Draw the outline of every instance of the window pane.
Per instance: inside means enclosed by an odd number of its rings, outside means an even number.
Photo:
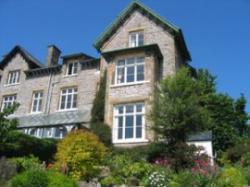
[[[142,115],[137,115],[136,118],[136,126],[139,127],[137,126],[142,126]]]
[[[134,105],[126,105],[126,113],[133,113],[134,109]]]
[[[77,94],[74,94],[73,97],[73,108],[76,108],[77,106]]]
[[[55,129],[55,137],[60,137],[60,129],[61,128],[57,127]]]
[[[135,61],[135,58],[128,58],[126,62],[127,65],[134,65]]]
[[[60,108],[63,109],[65,108],[66,96],[64,94],[61,98],[61,104]]]
[[[66,108],[69,109],[71,108],[71,103],[72,95],[68,95]]]
[[[144,57],[137,57],[137,63],[144,63],[144,59],[145,61]]]
[[[68,75],[71,75],[72,73],[72,68],[73,64],[68,64]]]
[[[142,127],[136,127],[136,138],[142,138]]]
[[[117,64],[117,66],[124,66],[125,64],[125,60],[119,60]]]
[[[133,138],[133,128],[126,128],[125,131],[125,139],[129,138]]]
[[[76,74],[77,73],[77,69],[78,63],[74,63],[73,74]]]
[[[118,114],[123,114],[123,108],[125,107],[122,106],[117,107],[118,109]]]
[[[141,81],[144,80],[144,65],[138,65],[137,68],[137,81]]]
[[[123,127],[123,117],[118,117],[118,127]]]
[[[118,128],[118,139],[122,139],[123,137],[123,128]]]
[[[137,34],[133,33],[131,34],[130,35],[130,47],[135,47],[136,45],[136,35]]]
[[[138,35],[139,39],[138,44],[140,46],[144,45],[144,37],[143,33],[139,33],[139,37]]]
[[[125,127],[133,127],[133,123],[134,119],[133,121],[133,116],[126,116]]]
[[[120,67],[118,68],[117,69],[117,83],[124,83],[124,76],[125,68],[124,67]]]
[[[143,104],[137,104],[136,107],[136,112],[142,112]]]
[[[127,82],[134,82],[134,71],[135,67],[133,66],[131,67],[127,67]]]

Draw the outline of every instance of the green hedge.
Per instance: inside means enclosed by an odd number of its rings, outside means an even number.
[[[4,144],[0,146],[0,157],[5,156],[10,158],[11,157],[19,157],[33,155],[43,161],[49,161],[53,160],[53,157],[56,151],[57,140],[53,139],[41,139],[30,136],[17,131],[13,131],[9,133],[5,143]]]

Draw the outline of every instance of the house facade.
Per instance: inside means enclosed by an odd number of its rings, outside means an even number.
[[[191,58],[187,48],[185,42],[181,29],[170,23],[137,1],[133,1],[117,18],[104,33],[101,34],[94,44],[96,48],[100,53],[100,58],[95,58],[83,53],[66,55],[61,56],[61,51],[55,46],[51,44],[48,48],[48,52],[47,63],[41,63],[30,54],[26,50],[19,46],[14,47],[2,60],[0,64],[0,75],[1,79],[0,86],[1,110],[10,106],[15,102],[20,103],[20,106],[12,117],[18,118],[19,122],[19,129],[25,133],[38,137],[47,137],[62,138],[74,128],[84,127],[89,128],[90,115],[92,106],[101,76],[106,69],[107,71],[106,93],[105,104],[105,122],[112,128],[112,137],[113,143],[119,146],[141,145],[153,140],[154,135],[150,127],[151,123],[147,116],[151,109],[153,99],[153,95],[155,86],[160,79],[175,74],[181,66],[185,66],[189,67],[189,62]],[[58,63],[60,56],[62,59],[62,64]]]

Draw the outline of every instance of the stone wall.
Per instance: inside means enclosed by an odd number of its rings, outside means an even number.
[[[162,27],[158,25],[153,21],[148,18],[137,11],[135,11],[114,34],[102,47],[101,50],[103,52],[112,50],[125,48],[129,47],[129,32],[135,31],[142,30],[144,34],[144,45],[151,44],[158,44],[160,48],[161,52],[163,56],[163,76],[170,75],[176,72],[177,63],[183,63],[183,59],[179,58],[177,60],[176,56],[180,57],[177,49],[174,38],[172,34],[168,33],[168,31],[163,29]]]
[[[28,65],[21,55],[17,54],[4,68],[3,75],[0,86],[0,97],[2,102],[3,96],[17,94],[17,102],[20,103],[20,106],[15,113],[16,116],[23,116],[31,114],[32,96],[34,91],[42,90],[44,94],[42,102],[42,113],[48,112],[53,113],[58,112],[61,89],[66,87],[70,87],[74,86],[78,87],[78,109],[83,111],[86,106],[92,106],[93,98],[94,100],[98,82],[100,78],[100,74],[98,69],[94,67],[81,70],[80,63],[78,69],[78,74],[73,76],[66,76],[66,63],[63,65],[61,73],[56,73],[33,77],[31,78],[26,78],[24,71],[29,69]],[[6,85],[8,77],[9,72],[14,70],[21,70],[20,83],[13,85]],[[52,93],[51,101],[48,103],[48,94]],[[46,112],[46,104],[48,104],[48,109]],[[51,85],[51,92],[49,89]]]

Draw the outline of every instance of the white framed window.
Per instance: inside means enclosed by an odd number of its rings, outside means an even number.
[[[137,103],[135,104],[118,105],[114,107],[113,131],[113,142],[115,143],[130,142],[136,142],[145,141],[145,108],[143,103]]]
[[[10,71],[8,75],[7,85],[8,83],[8,85],[15,84],[19,83],[20,77],[20,70],[16,70],[14,71]]]
[[[32,98],[32,102],[31,113],[41,113],[42,111],[42,105],[43,95],[43,91],[36,91],[35,93],[34,91]]]
[[[60,111],[68,110],[77,109],[77,99],[78,89],[76,87],[72,87],[70,88],[65,88],[61,90],[61,92],[59,108]]]
[[[7,108],[13,106],[14,102],[15,104],[16,99],[16,95],[7,95],[9,96],[4,96],[3,98],[1,110],[2,111]]]
[[[145,61],[144,57],[133,57],[131,58],[119,60],[118,61],[116,65],[116,73],[115,84],[124,84],[128,83],[144,81],[144,71]]]
[[[60,126],[56,127],[51,127],[41,128],[37,128],[29,129],[31,130],[27,131],[27,134],[40,138],[52,138],[61,139],[65,137],[67,133],[67,131],[66,127]]]
[[[71,62],[70,64],[69,62],[67,66],[67,70],[66,74],[69,75],[76,75],[77,74],[78,66],[78,62]]]
[[[129,47],[134,47],[143,46],[144,44],[144,35],[142,31],[138,32],[133,32],[129,33]]]

